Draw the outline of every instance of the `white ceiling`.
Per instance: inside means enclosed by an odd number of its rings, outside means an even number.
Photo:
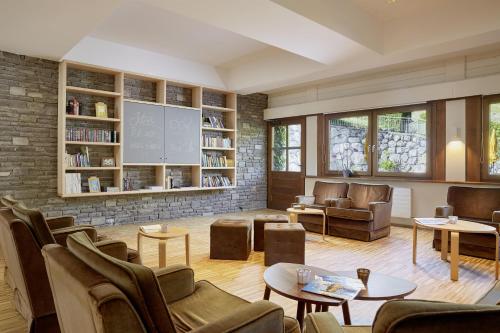
[[[431,59],[465,55],[475,50],[497,47],[500,42],[500,0],[397,0],[391,3],[386,0],[129,0],[43,0],[1,0],[0,5],[0,50],[58,60],[68,59],[148,74],[160,75],[173,79],[234,90],[244,93],[284,90],[296,85],[311,84],[325,80]]]

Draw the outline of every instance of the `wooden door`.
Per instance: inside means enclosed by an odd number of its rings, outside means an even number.
[[[305,117],[291,118],[268,123],[268,208],[282,210],[286,210],[295,199],[295,196],[304,194],[305,188]]]

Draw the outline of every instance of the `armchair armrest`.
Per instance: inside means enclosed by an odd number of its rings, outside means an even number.
[[[495,222],[500,223],[500,211],[494,211],[492,214],[492,222]]]
[[[300,204],[314,204],[315,202],[315,196],[312,196],[300,195],[295,197],[295,203]]]
[[[46,218],[46,221],[48,225],[50,230],[54,230],[62,228],[70,227],[74,226],[74,217],[72,216],[62,216],[60,217]]]
[[[97,242],[97,232],[94,227],[86,225],[78,225],[80,226],[75,226],[60,228],[51,231],[57,243],[63,246],[67,247],[66,241],[68,236],[74,233],[82,231],[86,233],[93,242]]]
[[[374,229],[379,229],[385,227],[390,226],[391,220],[392,206],[392,202],[370,202],[368,205],[368,209],[373,213],[373,217]]]
[[[102,252],[115,258],[123,261],[127,261],[128,257],[128,249],[126,243],[122,241],[112,240],[103,240],[105,241],[94,242],[94,245]]]
[[[351,208],[351,199],[347,198],[336,198],[334,199],[330,199],[330,207],[342,208],[346,208],[347,209]]]
[[[282,308],[268,301],[257,301],[257,302],[238,307],[238,310],[232,312],[216,321],[212,322],[192,331],[194,333],[208,333],[219,332],[224,333],[229,332],[233,333],[242,332],[263,332],[284,333],[284,313]]]
[[[435,213],[435,217],[447,217],[451,215],[453,215],[453,206],[446,205],[444,206],[440,206],[436,207]]]
[[[473,332],[490,333],[497,332],[500,322],[500,307],[492,305],[480,305],[458,304],[442,302],[415,300],[395,300],[384,303],[378,311],[373,324],[373,333],[394,332],[408,333],[413,332]]]
[[[166,300],[167,304],[171,303],[190,295],[194,292],[195,288],[194,279],[194,272],[190,267],[183,265],[173,265],[166,268],[161,269],[155,272],[157,278],[164,296]]]
[[[304,322],[305,324],[305,328],[304,333],[343,333],[344,331],[332,313],[328,312],[318,312],[316,313],[311,313],[307,315]]]

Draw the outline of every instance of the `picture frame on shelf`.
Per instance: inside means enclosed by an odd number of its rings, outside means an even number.
[[[115,159],[112,157],[106,157],[101,159],[101,167],[114,167],[116,166]]]
[[[97,102],[96,104],[95,102],[96,117],[99,118],[108,118],[108,113],[107,104],[106,104],[102,102]]]
[[[98,177],[93,176],[88,178],[89,192],[92,193],[97,193],[101,192],[101,190],[100,181]]]

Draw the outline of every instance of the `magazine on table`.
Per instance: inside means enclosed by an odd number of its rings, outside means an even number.
[[[156,224],[154,225],[150,225],[140,226],[140,230],[146,233],[150,233],[159,232],[163,229],[162,228],[160,224]]]
[[[352,300],[358,295],[360,291],[365,289],[363,282],[359,279],[342,276],[325,276],[317,275],[312,281],[304,286],[303,291],[322,295],[330,297],[348,300]]]
[[[417,221],[422,224],[427,225],[444,225],[448,223],[450,219],[446,218],[416,218]]]

